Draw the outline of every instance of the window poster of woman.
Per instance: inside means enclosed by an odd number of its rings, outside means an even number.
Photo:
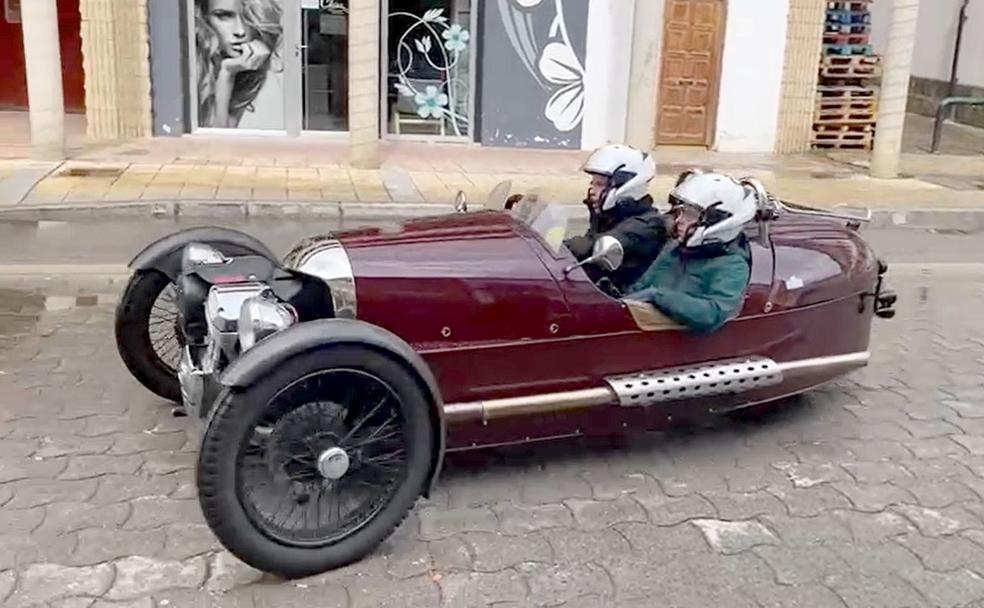
[[[265,129],[284,129],[283,45],[282,0],[195,0],[198,106],[198,122],[200,127],[213,128]]]

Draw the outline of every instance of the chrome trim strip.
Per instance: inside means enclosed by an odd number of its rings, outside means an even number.
[[[674,368],[606,379],[608,387],[464,403],[446,404],[443,409],[447,423],[478,421],[485,423],[491,420],[521,415],[538,414],[608,405],[643,405],[637,400],[628,400],[632,393],[621,392],[621,383],[631,378],[640,379],[658,378],[670,374],[680,374],[680,370],[688,370],[686,376],[692,375],[690,370],[723,367],[733,367],[738,363],[758,362],[760,371],[768,372],[760,382],[747,382],[741,390],[729,392],[742,393],[780,384],[787,379],[806,372],[827,371],[841,369],[845,372],[865,366],[870,362],[870,351],[812,358],[779,363],[763,357],[752,357],[683,368]],[[682,399],[725,394],[722,392],[692,392]],[[679,396],[662,402],[682,400]]]
[[[320,279],[326,283],[330,290],[336,318],[344,318],[353,319],[357,318],[357,295],[354,274],[350,259],[343,245],[336,239],[328,235],[306,238],[284,257],[284,267]]]
[[[864,367],[870,362],[870,351],[862,351],[853,353],[805,359],[781,363],[778,364],[780,370],[785,374],[794,374],[799,372],[820,370],[841,367],[849,368]]]
[[[443,409],[447,423],[455,423],[478,420],[485,422],[495,419],[527,414],[540,414],[571,409],[579,409],[615,403],[615,395],[605,387],[575,391],[535,395],[531,396],[446,405]]]

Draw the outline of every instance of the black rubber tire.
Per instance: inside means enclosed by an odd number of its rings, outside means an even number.
[[[150,336],[149,319],[155,301],[171,282],[167,276],[157,271],[139,271],[131,277],[117,306],[115,318],[115,335],[118,351],[125,365],[132,375],[145,387],[159,396],[174,402],[181,402],[181,391],[177,373],[164,363],[154,349]]]
[[[310,576],[350,564],[368,555],[397,528],[410,512],[427,484],[434,444],[429,400],[413,376],[398,361],[369,349],[355,346],[341,346],[302,354],[283,362],[272,372],[244,391],[224,392],[219,398],[202,439],[196,471],[200,505],[207,523],[222,545],[244,562],[257,569],[287,578]],[[332,545],[313,548],[290,546],[274,540],[253,525],[237,495],[237,460],[240,444],[268,403],[282,388],[314,372],[339,368],[352,369],[372,374],[389,385],[398,397],[408,433],[407,446],[407,475],[386,506],[358,531]]]

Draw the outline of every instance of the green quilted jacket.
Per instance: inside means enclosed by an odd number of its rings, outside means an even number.
[[[640,279],[627,290],[625,298],[651,303],[670,318],[698,333],[710,333],[720,328],[741,309],[750,274],[750,254],[746,240],[744,236],[727,244],[706,246],[696,251],[683,250],[675,243],[667,246]]]

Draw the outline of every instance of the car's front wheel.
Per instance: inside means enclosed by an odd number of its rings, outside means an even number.
[[[367,555],[402,522],[426,486],[434,444],[428,398],[401,363],[369,349],[346,346],[306,353],[286,361],[244,391],[223,393],[203,437],[197,471],[200,502],[207,522],[222,544],[241,560],[258,569],[291,578],[310,575],[346,565]]]

